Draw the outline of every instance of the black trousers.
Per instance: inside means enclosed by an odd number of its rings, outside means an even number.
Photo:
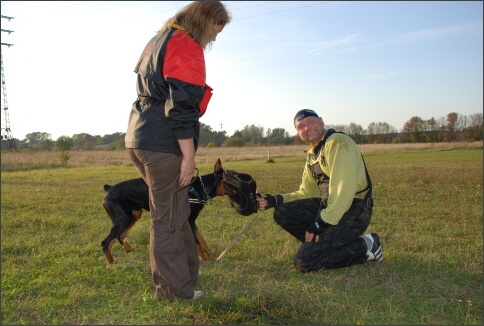
[[[343,216],[337,225],[323,224],[323,232],[318,242],[305,242],[305,236],[306,228],[310,223],[314,223],[319,207],[321,198],[311,198],[293,201],[276,206],[274,214],[274,219],[279,225],[302,243],[295,256],[294,261],[295,267],[304,272],[317,271],[321,269],[335,269],[364,263],[367,258],[367,247],[365,242],[361,237],[367,228],[371,220],[372,209],[371,198],[363,199],[354,199],[350,208]]]

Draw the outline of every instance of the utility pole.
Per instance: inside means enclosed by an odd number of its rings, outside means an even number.
[[[15,140],[12,134],[10,126],[8,106],[6,86],[4,69],[3,56],[3,51],[1,54],[1,74],[2,96],[2,105],[1,110],[2,108],[1,131],[1,138],[2,142],[4,139],[8,142],[8,146],[10,150],[17,151],[17,145]],[[1,15],[1,19],[8,19],[9,22],[13,17]],[[12,30],[7,30],[2,28],[0,32],[5,32],[9,34],[13,32]],[[5,43],[1,43],[3,50],[3,46],[11,47],[14,44]]]

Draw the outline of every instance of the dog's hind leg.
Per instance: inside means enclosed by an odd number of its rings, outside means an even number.
[[[215,255],[210,249],[207,244],[205,240],[201,234],[198,229],[197,229],[195,233],[195,236],[198,241],[197,242],[197,247],[199,259],[203,261],[211,260],[212,258],[211,256]]]
[[[112,256],[111,249],[112,245],[115,240],[114,238],[104,250],[105,255],[108,261],[108,264],[113,264],[114,262],[114,257]]]
[[[119,231],[119,227],[114,225],[111,229],[110,233],[101,243],[102,248],[103,252],[104,252],[109,264],[113,264],[114,263],[114,259],[111,250],[112,246],[116,239],[116,235]]]
[[[124,247],[127,252],[132,252],[133,248],[128,244],[126,240],[127,234],[131,228],[141,217],[142,213],[142,209],[138,210],[133,210],[132,213],[133,218],[131,223],[130,224],[118,238],[118,240],[123,247]]]

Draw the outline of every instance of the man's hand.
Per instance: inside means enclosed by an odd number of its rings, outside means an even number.
[[[265,210],[276,206],[277,205],[277,201],[276,197],[269,194],[263,194],[261,195],[256,197],[257,203],[258,201],[258,206],[259,210]]]
[[[315,220],[315,221],[309,224],[306,228],[306,232],[305,236],[306,242],[311,242],[313,241],[318,242],[320,238],[320,236],[323,232],[323,225],[324,223],[320,217],[318,216]]]

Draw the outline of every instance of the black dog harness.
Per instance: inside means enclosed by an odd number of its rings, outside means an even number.
[[[202,177],[198,176],[201,186],[203,190],[203,193],[201,194],[192,186],[190,186],[188,190],[189,194],[189,202],[191,203],[204,205],[212,198],[208,193],[206,188],[203,182]],[[195,177],[194,180],[189,184],[191,185],[196,181]]]

